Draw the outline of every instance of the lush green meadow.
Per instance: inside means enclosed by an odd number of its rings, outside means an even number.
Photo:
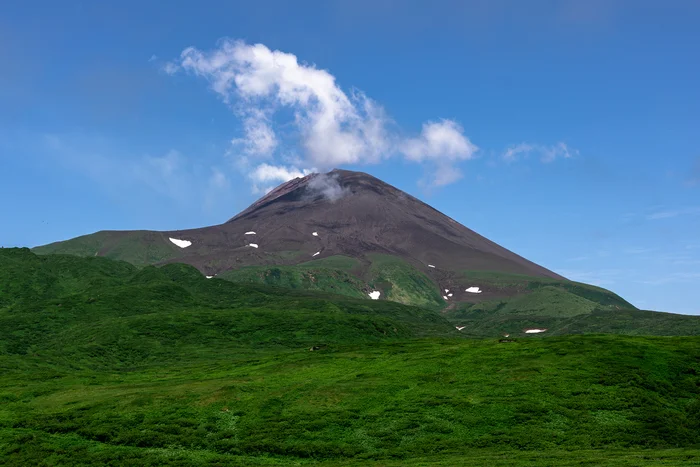
[[[700,337],[656,337],[595,334],[500,340],[493,338],[467,339],[439,312],[387,302],[299,292],[204,279],[195,269],[180,265],[142,268],[101,258],[38,257],[26,250],[1,250],[0,263],[0,463],[8,465],[446,465],[700,465]]]

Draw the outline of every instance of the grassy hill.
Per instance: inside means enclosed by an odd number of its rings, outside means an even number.
[[[481,308],[497,307],[516,298],[512,306],[505,307],[504,311],[517,309],[521,314],[524,306],[532,311],[537,307],[540,311],[539,315],[551,317],[566,314],[587,314],[601,310],[635,309],[633,305],[608,290],[571,281],[489,271],[430,271],[430,276],[400,257],[386,254],[368,253],[356,258],[339,255],[293,264],[300,260],[300,251],[265,253],[263,265],[236,266],[218,273],[216,277],[238,283],[274,286],[295,290],[328,293],[356,298],[366,298],[371,291],[380,291],[381,299],[435,310],[443,309],[463,311],[470,308],[474,302],[485,302]],[[122,232],[105,231],[35,248],[31,251],[37,254],[66,254],[84,257],[103,257],[126,261],[138,267],[170,263],[183,258],[183,250],[172,244],[164,233],[144,231]],[[481,295],[462,294],[446,300],[441,290],[445,288],[461,292],[467,284],[479,286],[488,293]],[[218,257],[209,257],[210,251],[199,252],[208,258],[203,269],[220,267]],[[466,301],[467,305],[454,305]]]
[[[369,292],[376,290],[381,291],[381,298],[399,303],[433,309],[441,309],[445,304],[438,291],[438,285],[427,276],[398,257],[388,255],[370,254],[366,259],[367,265],[356,259],[339,255],[288,266],[252,266],[224,272],[216,277],[240,283],[270,285],[294,289],[332,293],[365,299]]]
[[[165,235],[159,232],[145,231],[133,231],[129,232],[113,231],[100,231],[93,234],[85,235],[67,240],[36,247],[32,249],[36,254],[46,255],[51,254],[64,254],[85,257],[94,257],[98,256],[125,261],[138,266],[151,265],[178,258],[182,255],[182,249],[171,243]]]
[[[577,465],[700,465],[700,337],[577,335],[501,342],[497,339],[465,339],[441,313],[395,303],[206,279],[192,267],[177,264],[140,268],[114,260],[56,255],[37,256],[24,249],[1,249],[0,264],[0,457],[6,465]],[[610,331],[641,316],[655,333],[688,332],[696,321],[671,322],[666,315],[633,310],[616,313],[595,311],[549,318],[605,322]],[[530,312],[541,313],[532,302]]]

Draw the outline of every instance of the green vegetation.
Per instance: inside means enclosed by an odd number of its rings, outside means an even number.
[[[253,266],[227,271],[218,275],[217,278],[223,279],[242,284],[261,284],[291,289],[332,293],[358,298],[366,298],[371,286],[364,283],[346,271],[352,268],[352,263],[343,257],[333,257],[323,260],[314,261],[294,266]]]
[[[69,240],[36,247],[32,251],[40,255],[53,254],[65,254],[83,257],[103,256],[108,258],[126,261],[137,266],[150,265],[177,258],[181,255],[181,249],[170,242],[167,237],[160,233],[148,231],[132,231],[128,232],[112,231],[101,231],[93,234],[81,236]]]
[[[431,309],[439,309],[445,304],[438,292],[436,284],[427,276],[399,258],[391,255],[370,254],[367,259],[370,263],[369,268],[356,259],[340,255],[310,261],[292,266],[252,266],[224,272],[216,277],[239,283],[271,285],[284,288],[332,293],[359,298],[366,298],[368,293],[374,290],[381,291],[381,298],[408,305],[420,306]]]
[[[700,465],[700,337],[662,337],[595,335],[510,339],[466,339],[440,313],[394,303],[206,279],[192,267],[178,264],[140,269],[124,262],[59,255],[37,256],[25,249],[1,249],[0,260],[0,458],[5,465],[378,465],[386,466],[423,465]],[[655,331],[692,332],[691,325],[675,316],[634,310],[548,315],[549,319],[576,320],[582,328],[605,320],[610,331],[640,320]],[[509,314],[525,321],[542,314],[534,297],[559,299],[563,291],[547,287],[535,290],[522,302],[530,311]],[[588,310],[587,298],[580,298],[580,310]]]
[[[368,274],[387,299],[401,303],[414,305],[434,309],[444,307],[444,303],[438,291],[437,285],[426,275],[398,257],[390,255],[376,254],[370,254],[371,265]]]
[[[522,334],[526,328],[536,328],[547,329],[547,335],[586,333],[612,333],[636,335],[691,335],[700,334],[700,321],[697,317],[640,311],[619,296],[605,289],[577,282],[484,271],[465,271],[463,277],[470,283],[491,289],[504,296],[476,303],[460,303],[452,306],[445,315],[458,326],[464,326],[463,333],[473,337],[480,336],[495,336],[501,334]]]
[[[337,255],[314,260],[303,263],[301,263],[301,266],[320,268],[328,268],[341,270],[349,272],[355,271],[361,269],[362,265],[359,260],[343,255]]]
[[[634,309],[635,307],[617,295],[605,289],[591,285],[572,281],[565,281],[517,274],[513,274],[489,271],[464,271],[461,277],[482,286],[486,284],[514,295],[520,293],[525,293],[545,287],[557,287],[578,296],[605,306],[629,309]]]

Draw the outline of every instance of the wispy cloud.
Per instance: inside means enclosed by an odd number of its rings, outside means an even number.
[[[579,256],[568,259],[568,261],[573,262],[578,262],[585,261],[591,259],[591,257],[587,255],[581,255],[583,256]]]
[[[40,141],[37,150],[48,154],[62,165],[81,174],[97,183],[106,190],[117,195],[130,191],[135,188],[145,189],[152,194],[165,197],[183,207],[207,209],[212,207],[216,198],[226,192],[230,186],[226,173],[216,166],[208,167],[196,164],[192,160],[176,150],[171,149],[160,155],[145,154],[137,156],[115,148],[111,142],[101,138],[78,134],[46,134]]]
[[[554,145],[546,145],[523,142],[509,147],[503,152],[502,157],[506,162],[513,162],[519,159],[528,157],[531,155],[537,155],[542,163],[550,163],[560,158],[567,159],[578,155],[579,151],[569,147],[566,143],[560,142]]]
[[[624,254],[625,253],[629,255],[640,255],[653,252],[657,250],[654,248],[643,248],[637,247],[639,248],[628,248],[624,250]]]
[[[618,279],[624,275],[629,275],[630,272],[620,269],[583,270],[577,269],[557,269],[558,273],[571,280],[595,285],[603,287],[614,285]]]
[[[672,283],[681,283],[694,282],[700,280],[700,272],[676,272],[668,274],[662,274],[656,278],[639,281],[639,283],[656,286],[661,285]]]
[[[446,185],[459,179],[458,162],[471,159],[478,149],[469,139],[457,122],[447,119],[425,122],[420,135],[405,138],[379,104],[358,90],[348,93],[339,86],[330,72],[299,61],[294,54],[270,49],[264,45],[224,39],[213,50],[203,51],[193,47],[186,48],[177,60],[165,64],[163,70],[170,75],[182,70],[207,80],[210,86],[242,121],[244,135],[233,139],[234,151],[246,161],[238,166],[247,167],[254,179],[257,166],[253,159],[264,158],[276,166],[281,166],[281,154],[291,146],[298,148],[303,156],[297,170],[316,168],[322,170],[349,164],[374,164],[390,157],[401,156],[410,161],[426,164],[431,173],[432,185]],[[295,138],[291,143],[278,136],[281,126],[293,127]],[[282,121],[286,110],[293,113],[292,121]]]
[[[673,218],[681,216],[694,215],[700,214],[700,207],[687,207],[685,208],[660,210],[646,216],[646,220],[657,220]]]

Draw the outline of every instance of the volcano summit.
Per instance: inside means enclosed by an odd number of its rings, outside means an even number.
[[[273,190],[224,224],[196,229],[159,232],[149,231],[104,231],[88,236],[40,247],[36,252],[72,252],[76,242],[92,244],[93,249],[82,253],[117,258],[139,263],[154,264],[176,261],[193,265],[208,275],[218,274],[230,269],[263,264],[294,264],[335,255],[343,255],[362,260],[367,254],[378,253],[394,255],[427,272],[432,268],[446,271],[477,270],[513,273],[561,279],[558,275],[513,253],[469,229],[417,199],[368,174],[337,169],[327,174],[313,174],[286,182]]]
[[[527,293],[530,282],[568,282],[563,277],[504,248],[471,230],[412,196],[366,173],[336,169],[326,174],[312,174],[283,183],[224,224],[188,230],[164,231],[105,231],[36,248],[35,253],[64,253],[85,256],[103,256],[127,261],[140,266],[179,262],[193,265],[208,277],[216,277],[242,282],[253,282],[338,293],[354,296],[387,299],[413,304],[441,306],[446,303],[477,302]]]

